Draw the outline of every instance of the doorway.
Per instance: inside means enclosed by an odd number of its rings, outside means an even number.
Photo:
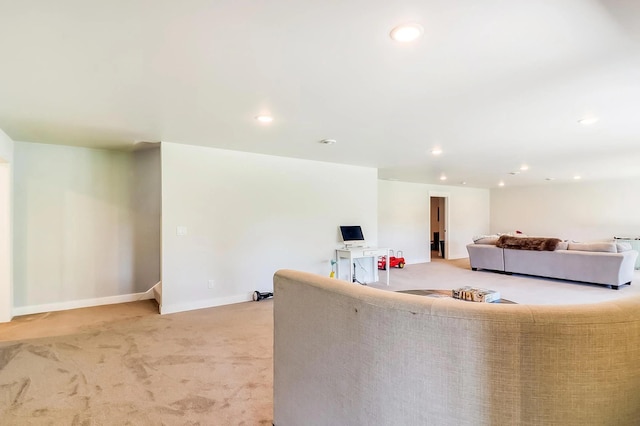
[[[11,232],[11,173],[10,164],[0,158],[0,322],[8,322],[12,320],[13,299],[12,276],[12,271],[11,267],[12,263],[11,248],[12,243]]]
[[[448,196],[432,195],[430,197],[430,239],[430,257],[432,261],[437,260],[443,260],[448,258],[447,253],[447,210]]]

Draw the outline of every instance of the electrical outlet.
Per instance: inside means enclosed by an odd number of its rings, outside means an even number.
[[[208,280],[208,288],[210,289],[214,289],[215,285],[215,284],[214,280]]]

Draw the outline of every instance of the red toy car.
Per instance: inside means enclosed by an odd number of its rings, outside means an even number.
[[[389,261],[389,267],[393,267],[404,268],[405,264],[405,260],[403,256],[403,252],[398,250],[398,257],[394,256],[393,250],[390,250]],[[386,256],[382,256],[378,258],[378,269],[383,270],[387,270],[387,261]]]

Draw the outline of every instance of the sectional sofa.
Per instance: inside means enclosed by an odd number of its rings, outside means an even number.
[[[587,305],[566,305],[486,304],[384,291],[308,273],[283,270],[274,275],[274,426],[395,425],[481,426],[488,425],[638,426],[640,412],[640,296],[622,298],[618,301]]]
[[[632,250],[630,244],[608,242],[582,243],[560,242],[553,251],[543,250],[532,250],[512,248],[508,246],[500,246],[498,237],[478,239],[475,243],[467,245],[471,266],[473,270],[483,269],[508,273],[515,273],[606,285],[618,290],[621,285],[630,284],[633,279],[635,262],[639,252]],[[527,240],[525,236],[516,239]]]

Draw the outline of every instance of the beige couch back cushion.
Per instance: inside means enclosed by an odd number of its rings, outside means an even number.
[[[594,242],[590,243],[569,243],[568,250],[584,251],[599,252],[606,252],[615,253],[618,251],[615,243],[601,242]]]
[[[390,292],[296,271],[278,271],[274,277],[274,419],[275,426],[352,425],[600,425],[637,426],[640,419],[640,297],[591,305],[549,306],[480,304],[444,298],[440,299]]]

